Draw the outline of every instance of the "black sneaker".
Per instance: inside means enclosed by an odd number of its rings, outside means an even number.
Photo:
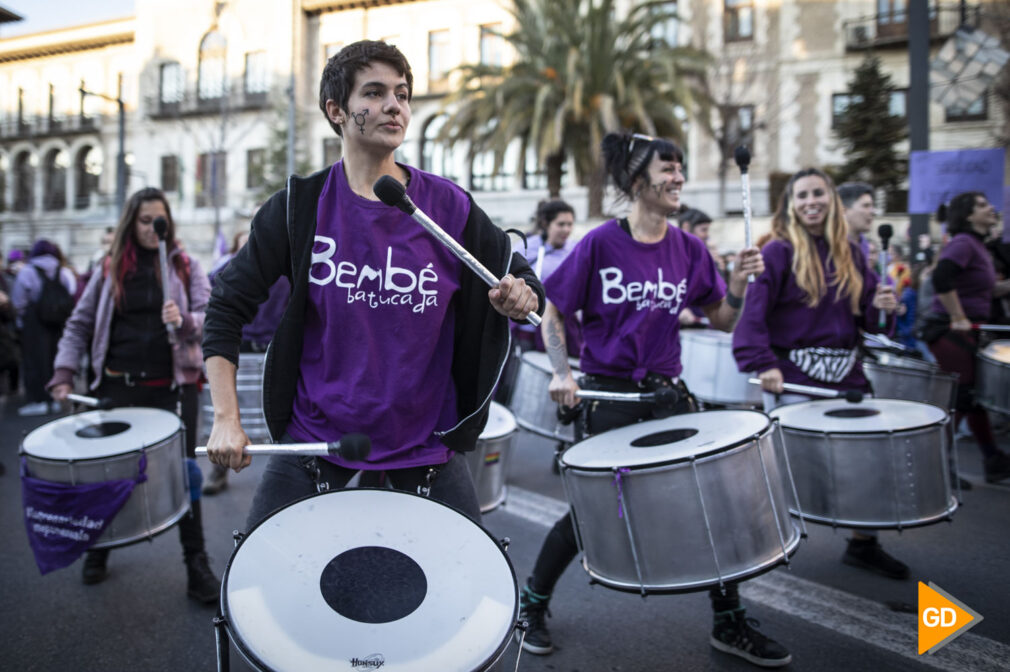
[[[755,619],[745,617],[745,610],[741,608],[732,611],[716,613],[710,641],[711,646],[720,651],[740,657],[755,665],[763,667],[780,667],[791,663],[791,655],[782,645],[756,630],[761,624]]]
[[[909,569],[907,565],[893,557],[884,551],[876,539],[860,540],[850,539],[842,560],[844,564],[870,570],[887,577],[900,580],[908,579]]]
[[[185,562],[187,573],[187,595],[193,599],[204,604],[211,604],[217,602],[220,596],[221,588],[221,583],[215,576],[210,568],[206,552],[197,552],[185,556]]]
[[[985,480],[989,483],[995,483],[1010,477],[1010,456],[1000,450],[985,458],[984,463]]]
[[[549,631],[546,625],[546,617],[550,615],[548,608],[549,596],[541,596],[530,591],[528,586],[523,586],[520,595],[520,608],[519,623],[526,623],[525,630],[516,631],[516,637],[521,643],[524,650],[537,655],[546,655],[554,651]]]
[[[91,585],[99,583],[105,580],[108,576],[107,565],[107,561],[110,551],[107,549],[91,550],[86,552],[85,558],[82,570],[82,580],[84,584]]]

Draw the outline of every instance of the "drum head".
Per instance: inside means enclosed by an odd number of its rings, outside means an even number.
[[[488,440],[505,436],[519,429],[514,414],[501,404],[492,401],[490,405],[489,416],[484,429],[479,436],[479,440]]]
[[[233,553],[223,581],[222,609],[237,646],[255,665],[275,670],[366,669],[397,670],[479,670],[497,658],[509,642],[518,618],[518,592],[514,571],[505,553],[484,529],[450,507],[416,495],[390,490],[355,489],[312,495],[275,512],[252,530]]]
[[[943,409],[929,404],[911,401],[888,399],[866,399],[856,404],[839,399],[827,399],[804,402],[782,406],[770,412],[770,416],[779,419],[783,427],[822,433],[875,433],[912,430],[933,425],[942,422],[947,415]]]
[[[162,442],[182,429],[182,423],[178,416],[168,411],[150,408],[121,408],[105,411],[91,411],[66,417],[47,423],[28,434],[21,445],[26,454],[39,458],[58,460],[82,460],[107,457],[138,450]]]
[[[604,432],[574,445],[562,454],[562,463],[568,467],[591,470],[610,470],[615,467],[642,467],[663,465],[730,449],[748,441],[767,430],[770,425],[769,418],[760,412],[739,410],[717,410],[698,413],[692,413],[638,423]]]
[[[1010,340],[999,340],[991,343],[984,349],[983,356],[1001,363],[1010,364]]]

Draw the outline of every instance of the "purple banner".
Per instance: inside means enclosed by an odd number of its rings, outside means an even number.
[[[138,478],[87,484],[72,485],[47,481],[31,477],[28,473],[26,462],[22,459],[21,476],[24,519],[27,535],[39,570],[43,574],[68,566],[96,542],[130,496],[136,484],[145,480],[146,456],[141,456]]]
[[[1010,244],[1010,226],[1008,226],[1007,215],[1006,208],[1002,212],[1003,227],[1002,242]],[[1010,203],[1010,185],[1004,187],[1003,196],[1004,194],[1004,203]]]
[[[947,151],[914,151],[910,153],[909,166],[909,214],[934,214],[940,204],[945,203],[958,194],[967,191],[981,191],[999,212],[1003,210],[1004,196],[1004,172],[1005,150],[1001,148]]]

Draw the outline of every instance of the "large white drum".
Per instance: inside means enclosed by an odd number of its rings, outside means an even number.
[[[522,356],[511,399],[510,408],[515,414],[518,425],[522,428],[547,438],[556,439],[569,443],[574,442],[574,425],[561,425],[557,417],[557,403],[551,400],[548,391],[553,371],[546,353],[534,351],[526,351]],[[570,359],[569,363],[577,380],[580,374],[577,360]]]
[[[797,403],[776,408],[769,414],[780,422],[784,450],[796,485],[798,500],[792,503],[793,512],[812,522],[853,528],[892,529],[929,524],[951,518],[958,502],[952,494],[948,459],[950,442],[947,411],[931,404],[891,399],[866,399],[858,404],[832,399]]]
[[[865,359],[862,364],[864,373],[873,388],[874,396],[878,398],[899,399],[932,404],[948,411],[953,408],[958,377],[954,374],[944,372],[937,366],[926,361],[881,350],[872,352],[872,359]]]
[[[467,460],[474,482],[481,511],[485,513],[495,509],[505,501],[507,494],[505,482],[508,462],[515,445],[518,432],[518,426],[512,413],[498,402],[491,402],[488,421],[478,440],[476,449],[467,454]]]
[[[270,437],[263,411],[262,397],[263,391],[263,370],[265,362],[265,353],[240,353],[239,364],[236,371],[236,391],[242,427],[251,441],[258,443],[270,442]],[[214,410],[209,385],[205,385],[200,395],[200,442],[205,444],[210,435],[213,424]]]
[[[150,408],[120,408],[106,411],[91,411],[58,419],[41,426],[27,435],[21,446],[29,472],[33,477],[51,482],[76,485],[137,478],[141,456],[146,456],[146,480],[137,484],[124,505],[91,548],[98,549],[116,547],[147,539],[169,528],[190,510],[189,486],[185,462],[184,428],[178,416],[168,411]]]
[[[976,397],[979,403],[990,410],[1010,415],[1010,340],[999,340],[991,343],[978,353],[976,371]]]
[[[761,387],[748,383],[749,375],[739,372],[732,351],[732,334],[712,329],[683,329],[680,333],[682,371],[681,376],[691,393],[700,401],[710,404],[734,406],[762,406]]]
[[[256,670],[292,671],[321,670],[488,670],[505,651],[517,626],[518,586],[511,563],[499,543],[471,519],[436,501],[396,490],[350,489],[309,496],[279,510],[261,522],[237,545],[224,574],[221,603],[223,626],[241,657]]]
[[[787,477],[776,460],[771,421],[763,413],[741,410],[717,410],[648,421],[601,433],[572,446],[561,455],[562,473],[586,570],[593,579],[611,588],[644,593],[693,591],[752,576],[785,562],[799,545],[800,532],[789,514],[786,493]]]

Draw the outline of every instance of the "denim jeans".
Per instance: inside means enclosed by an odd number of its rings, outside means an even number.
[[[338,466],[324,459],[310,456],[274,455],[270,459],[256,491],[246,525],[246,532],[273,512],[290,504],[297,499],[317,492],[316,471],[318,467],[320,481],[327,483],[331,490],[344,487],[358,471]],[[481,514],[473,480],[464,456],[455,452],[449,462],[443,465],[433,465],[439,470],[431,486],[429,497],[452,507],[480,524]],[[429,467],[424,466],[386,471],[387,478],[395,489],[415,493],[418,487],[424,483]],[[290,442],[292,437],[284,436],[280,442]]]

